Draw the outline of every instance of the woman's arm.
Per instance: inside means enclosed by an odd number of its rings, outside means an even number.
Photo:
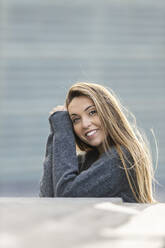
[[[40,184],[40,191],[39,196],[42,197],[53,197],[53,189],[52,172],[52,157],[53,139],[53,134],[52,131],[48,138],[46,148],[46,152],[44,161],[43,166],[43,175]]]
[[[121,169],[122,165],[121,161],[115,149],[110,158],[106,153],[102,157],[92,164],[90,168],[84,171],[79,174],[78,160],[76,154],[75,142],[73,130],[72,125],[68,112],[62,111],[50,116],[49,120],[52,127],[54,133],[53,140],[53,178],[54,196],[59,197],[112,197],[119,196],[120,192],[124,191],[127,183],[125,179],[125,173],[123,169]]]
[[[47,143],[46,146],[46,152],[44,161],[43,166],[43,173],[42,178],[40,182],[40,191],[39,196],[42,197],[53,197],[54,195],[53,188],[52,171],[52,161],[53,143],[53,128],[50,122],[50,134],[48,137]],[[52,111],[48,113],[50,114],[54,114],[57,111],[62,111],[66,110],[65,106],[61,106],[61,105],[52,109]]]

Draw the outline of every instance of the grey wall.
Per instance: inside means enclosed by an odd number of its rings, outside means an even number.
[[[164,166],[165,162],[164,154],[165,150],[164,118],[165,102],[164,96],[165,87],[165,2],[161,0],[153,1],[102,0],[84,1],[59,0],[55,1],[49,0],[28,0],[0,0],[0,7],[0,196],[37,196],[39,189],[39,181],[42,174],[42,166],[45,150],[46,140],[49,132],[48,113],[56,104],[63,104],[68,88],[77,81],[87,81],[99,83],[112,88],[126,106],[136,115],[138,124],[146,133],[151,144],[155,164],[156,158],[155,144],[150,129],[154,130],[159,148],[158,167],[156,173],[156,178],[162,185],[156,187],[158,200],[165,201],[165,170]]]

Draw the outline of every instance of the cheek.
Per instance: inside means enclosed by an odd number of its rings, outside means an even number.
[[[74,128],[74,131],[77,136],[81,135],[80,134],[80,128],[77,124]]]
[[[103,127],[101,122],[98,116],[97,116],[95,120],[95,125],[96,123],[97,127],[99,127],[103,133],[104,136],[106,136],[105,132],[103,131]]]
[[[96,125],[101,127],[101,122],[98,116],[96,116],[94,122],[95,120]]]

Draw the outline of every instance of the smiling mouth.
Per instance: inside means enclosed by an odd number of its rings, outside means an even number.
[[[93,135],[95,135],[97,131],[98,130],[93,130],[88,132],[84,135],[88,138],[93,137]]]

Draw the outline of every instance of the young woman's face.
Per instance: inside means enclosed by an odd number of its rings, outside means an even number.
[[[81,140],[87,144],[91,145],[89,146],[97,147],[100,153],[102,152],[102,144],[105,137],[104,133],[102,129],[100,120],[97,113],[95,106],[92,100],[89,98],[85,96],[81,96],[79,97],[75,97],[71,102],[68,107],[68,111],[73,124],[74,130],[76,134]]]

